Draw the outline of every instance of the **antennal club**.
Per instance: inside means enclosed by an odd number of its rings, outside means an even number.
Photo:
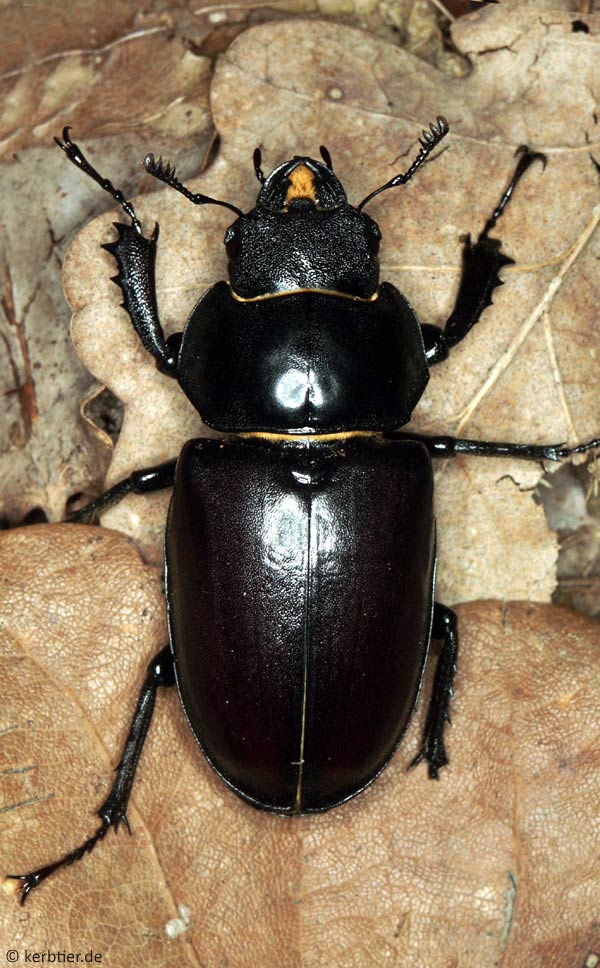
[[[215,199],[200,193],[193,193],[182,184],[176,176],[176,171],[175,167],[166,162],[160,156],[157,162],[153,154],[148,154],[144,160],[144,166],[147,172],[169,186],[173,188],[182,194],[189,200],[198,205],[207,204],[213,204],[228,208],[240,216],[244,215],[242,211],[234,205],[224,201]]]
[[[398,175],[368,195],[357,207],[358,212],[375,196],[388,189],[407,183],[426,159],[431,152],[447,134],[449,130],[448,123],[443,116],[438,116],[435,123],[430,124],[429,130],[423,130],[422,135],[419,141],[421,147],[417,156],[406,173]]]

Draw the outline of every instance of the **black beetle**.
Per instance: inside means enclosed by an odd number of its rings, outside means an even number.
[[[426,386],[431,365],[441,362],[479,319],[510,260],[490,234],[528,165],[545,157],[522,147],[513,177],[476,242],[465,239],[461,280],[454,308],[444,329],[421,323],[398,289],[378,279],[379,226],[362,209],[378,193],[407,182],[449,130],[441,116],[421,137],[419,153],[410,168],[371,193],[356,207],[349,204],[325,147],[320,161],[298,155],[264,177],[258,148],[253,165],[261,186],[255,208],[246,214],[229,203],[192,193],[178,181],[174,168],[148,155],[145,169],[195,203],[224,205],[237,215],[225,236],[230,281],[217,283],[197,302],[183,333],[165,339],[158,317],[154,273],[158,228],[146,239],[130,202],[91,166],[66,129],[58,143],[70,160],[120,202],[131,223],[116,223],[118,239],[104,246],[118,262],[117,281],[134,328],[161,370],[176,379],[206,423],[224,436],[188,441],[177,460],[135,472],[70,519],[87,522],[124,496],[174,486],[166,533],[166,582],[170,643],[151,661],[112,789],[97,813],[102,821],[94,836],[57,861],[18,878],[22,902],[38,883],[91,850],[112,826],[127,825],[126,807],[159,686],[177,685],[190,727],[214,769],[237,794],[258,808],[291,815],[326,810],[358,794],[375,779],[397,749],[416,705],[431,638],[442,641],[422,743],[412,765],[426,759],[432,779],[448,761],[443,742],[458,648],[456,617],[449,608],[434,602],[435,542],[431,456],[500,455],[556,460],[600,446],[600,438],[575,447],[499,443],[401,433]]]

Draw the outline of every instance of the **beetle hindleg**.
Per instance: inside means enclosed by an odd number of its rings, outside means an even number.
[[[492,302],[492,295],[495,288],[502,284],[497,272],[505,265],[512,264],[514,260],[502,253],[500,240],[490,238],[489,234],[504,211],[521,177],[534,161],[539,160],[546,164],[546,159],[543,154],[530,151],[525,145],[518,150],[519,160],[512,177],[493,213],[487,221],[475,244],[468,235],[464,242],[461,278],[454,308],[443,330],[433,325],[422,326],[427,358],[430,366],[447,358],[450,348],[462,340],[479,320],[483,312]]]
[[[126,811],[138,763],[152,717],[158,686],[171,687],[175,682],[173,658],[170,648],[166,646],[150,662],[144,684],[141,691],[120,762],[116,771],[116,777],[108,797],[97,811],[102,823],[95,833],[78,847],[53,863],[23,875],[7,875],[20,882],[21,900],[22,905],[33,889],[58,870],[81,859],[95,847],[112,826],[116,832],[122,822],[130,832]]]
[[[70,514],[68,518],[68,523],[93,523],[101,513],[118,503],[130,493],[143,494],[170,487],[174,484],[177,459],[173,459],[160,465],[135,471],[127,478],[119,482],[86,506]]]
[[[455,613],[449,608],[436,602],[434,605],[432,639],[443,639],[443,645],[436,669],[432,693],[420,751],[410,764],[412,768],[424,759],[428,762],[429,778],[439,779],[439,771],[449,762],[444,745],[444,728],[449,719],[449,703],[452,696],[452,686],[455,673],[458,648],[457,619]]]

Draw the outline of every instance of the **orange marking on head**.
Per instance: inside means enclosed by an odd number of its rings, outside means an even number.
[[[301,164],[292,170],[288,176],[290,183],[286,196],[285,202],[286,206],[291,200],[299,198],[306,198],[316,203],[317,201],[314,174],[305,164]]]

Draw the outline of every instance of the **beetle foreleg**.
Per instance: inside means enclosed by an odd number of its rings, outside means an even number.
[[[118,503],[129,494],[133,493],[140,494],[148,493],[173,486],[175,478],[177,459],[173,459],[160,465],[135,471],[127,478],[119,482],[88,505],[70,514],[67,520],[71,523],[93,523],[101,513]]]
[[[120,288],[123,294],[123,306],[129,315],[134,328],[146,350],[154,357],[158,369],[174,378],[177,374],[177,356],[181,334],[175,334],[166,341],[159,317],[156,297],[155,278],[155,266],[156,250],[159,228],[157,223],[150,239],[137,232],[134,225],[114,223],[119,237],[113,242],[105,243],[102,247],[115,257],[119,271],[112,279]]]
[[[503,213],[521,177],[535,160],[541,160],[545,167],[546,159],[543,154],[530,151],[525,145],[518,150],[520,158],[512,177],[493,213],[487,221],[475,244],[472,243],[470,235],[465,238],[462,256],[461,278],[454,308],[443,330],[433,325],[422,326],[428,364],[433,365],[447,358],[450,349],[462,340],[479,320],[483,312],[492,302],[493,290],[502,284],[498,274],[502,267],[515,261],[502,253],[500,240],[490,238],[489,233]]]
[[[458,635],[456,615],[450,608],[435,602],[433,617],[432,638],[444,640],[435,674],[432,694],[420,750],[409,766],[413,767],[424,759],[428,762],[428,774],[431,779],[439,779],[439,770],[449,763],[444,744],[444,728],[449,719],[449,703],[452,696],[452,686],[455,673],[458,648]]]
[[[32,890],[58,870],[81,859],[95,847],[112,826],[116,832],[122,822],[130,832],[126,811],[138,763],[153,714],[157,689],[161,686],[169,687],[174,685],[175,679],[172,653],[167,645],[151,662],[142,688],[113,786],[107,798],[97,812],[102,822],[95,833],[78,847],[53,863],[23,875],[7,875],[20,882],[21,904],[23,904]]]
[[[131,219],[133,226],[138,234],[142,233],[141,225],[136,215],[132,204],[128,201],[119,189],[115,189],[109,179],[105,178],[91,165],[78,145],[70,140],[70,127],[66,125],[63,129],[62,136],[63,140],[57,137],[53,138],[57,145],[62,149],[73,164],[90,177],[115,199]]]
[[[90,163],[79,146],[70,140],[69,127],[64,127],[62,135],[63,140],[55,138],[57,145],[62,149],[73,164],[90,177],[116,200],[131,220],[131,224],[114,223],[118,233],[118,240],[102,246],[116,258],[119,271],[112,279],[121,289],[124,298],[123,305],[130,317],[133,325],[145,348],[155,359],[159,370],[176,377],[178,345],[173,345],[173,337],[166,341],[159,319],[155,287],[155,262],[158,224],[149,239],[143,235],[141,224],[135,213],[133,206],[119,189],[115,188],[110,180],[102,176]]]
[[[574,455],[600,448],[600,437],[572,447],[566,447],[564,443],[554,444],[532,444],[476,440],[446,436],[434,436],[397,432],[386,434],[388,439],[404,439],[417,441],[424,444],[432,457],[449,458],[462,454],[473,456],[514,457],[523,459],[560,461]]]

